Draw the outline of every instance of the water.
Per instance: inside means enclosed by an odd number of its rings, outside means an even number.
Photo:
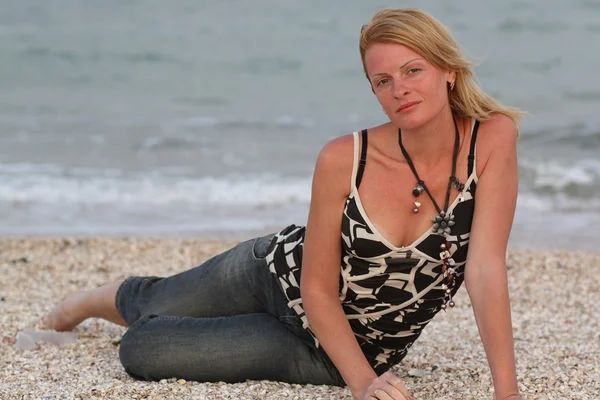
[[[357,45],[360,27],[379,8],[391,5],[380,1],[283,2],[272,0],[207,2],[107,1],[103,2],[0,0],[0,235],[132,234],[137,235],[246,235],[280,228],[289,223],[305,224],[310,196],[311,175],[318,152],[327,139],[384,122],[384,117],[363,76]],[[468,53],[482,63],[475,70],[485,90],[502,101],[529,111],[519,140],[520,194],[511,243],[512,248],[564,248],[595,249],[600,235],[600,82],[600,3],[593,1],[534,0],[487,3],[471,0],[453,4],[440,0],[394,2],[394,6],[418,6],[444,21]]]

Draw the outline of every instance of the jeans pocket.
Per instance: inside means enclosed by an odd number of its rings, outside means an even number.
[[[265,236],[254,239],[252,246],[252,255],[255,260],[263,260],[272,249],[273,245],[274,247],[275,236],[274,232],[273,234],[269,234]]]

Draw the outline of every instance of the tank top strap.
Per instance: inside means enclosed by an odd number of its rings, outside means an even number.
[[[477,134],[480,122],[481,121],[475,120],[472,130],[471,136],[470,147],[470,151],[468,157],[468,176],[470,177],[474,170],[476,166],[475,160],[476,158],[476,142]]]
[[[358,189],[361,182],[365,167],[366,163],[367,149],[368,142],[367,135],[367,129],[363,129],[361,132],[362,143],[360,156],[360,160],[358,159],[359,143],[358,132],[354,132],[354,156],[353,167],[352,182],[353,188]]]

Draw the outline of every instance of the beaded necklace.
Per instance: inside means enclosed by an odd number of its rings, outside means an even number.
[[[401,151],[410,167],[417,180],[417,184],[413,190],[413,196],[415,197],[413,213],[418,213],[421,203],[416,200],[424,191],[428,196],[439,214],[430,221],[433,223],[433,232],[444,237],[445,239],[441,246],[440,261],[442,261],[442,271],[444,275],[444,282],[441,287],[444,291],[444,300],[441,309],[446,310],[446,304],[452,308],[456,305],[452,299],[452,289],[455,284],[455,279],[456,271],[454,268],[455,262],[451,256],[449,251],[450,245],[447,238],[451,233],[451,227],[455,225],[454,214],[447,213],[452,185],[456,190],[463,191],[464,187],[456,177],[456,167],[459,149],[460,137],[458,126],[455,118],[453,117],[455,132],[455,140],[453,152],[453,157],[452,172],[449,179],[443,210],[439,207],[435,199],[431,194],[424,181],[420,178],[412,161],[402,142],[402,134],[401,129],[398,129],[398,140]]]

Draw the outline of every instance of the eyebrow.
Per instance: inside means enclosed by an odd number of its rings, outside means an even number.
[[[418,60],[422,60],[422,58],[415,58],[408,61],[401,66],[400,67],[399,69],[401,69],[405,67],[407,65],[414,61]],[[376,73],[369,76],[372,77],[373,77],[381,75],[388,75],[385,73]]]

